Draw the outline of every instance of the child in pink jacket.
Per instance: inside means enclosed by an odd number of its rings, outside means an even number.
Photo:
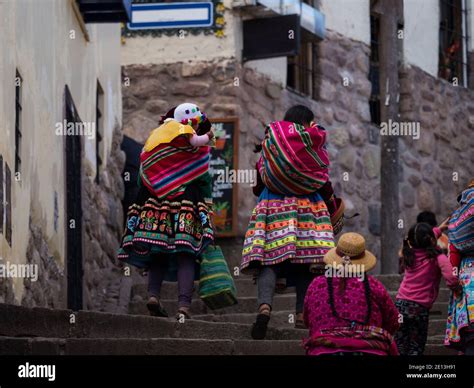
[[[457,288],[458,282],[449,259],[437,247],[437,235],[441,233],[438,228],[434,228],[426,223],[416,223],[409,231],[403,245],[402,270],[404,274],[396,299],[396,305],[401,315],[402,320],[400,329],[395,337],[400,355],[422,355],[424,350],[427,339],[429,319],[429,312],[438,296],[441,277],[445,279],[448,288]]]

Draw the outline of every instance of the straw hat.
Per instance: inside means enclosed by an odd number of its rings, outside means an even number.
[[[340,238],[336,247],[328,251],[324,257],[324,262],[326,265],[337,266],[344,264],[348,266],[354,266],[354,270],[362,266],[365,272],[369,271],[375,267],[377,260],[375,256],[370,252],[366,250],[365,240],[363,236],[357,233],[344,233]]]

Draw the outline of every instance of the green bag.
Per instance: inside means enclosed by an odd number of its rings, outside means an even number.
[[[231,275],[222,251],[219,246],[209,245],[203,253],[200,268],[199,295],[207,307],[214,310],[231,306],[237,304],[236,291],[234,281]]]

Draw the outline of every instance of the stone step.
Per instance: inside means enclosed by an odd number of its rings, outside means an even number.
[[[254,283],[253,278],[249,276],[241,276],[234,279],[238,295],[239,296],[255,296],[257,292],[257,287]],[[380,280],[389,291],[396,291],[398,290],[401,279],[400,275],[376,275],[375,277]],[[171,299],[176,297],[177,293],[177,282],[164,282],[162,288],[162,293],[161,297],[164,299]],[[147,282],[142,282],[144,283],[135,284],[132,289],[132,298],[139,296],[144,300],[148,297],[147,288]],[[294,292],[294,287],[290,287],[285,290],[285,293]],[[195,295],[197,298],[198,282],[195,282]]]
[[[199,299],[193,299],[191,307],[191,314],[203,315],[214,314],[218,315],[225,314],[248,313],[254,313],[257,309],[257,299],[255,295],[254,296],[238,297],[238,304],[227,308],[216,310],[211,310]],[[272,307],[275,312],[281,311],[294,310],[296,298],[294,292],[289,294],[275,294],[274,303]],[[429,314],[444,317],[447,315],[447,301],[442,301],[446,298],[446,294],[440,292],[440,296]],[[129,306],[129,313],[135,315],[149,315],[148,311],[146,307],[145,301],[132,301]],[[169,314],[175,314],[177,310],[177,303],[176,299],[161,300],[163,305]],[[396,291],[390,292],[393,300],[395,300]]]
[[[55,338],[26,338],[0,337],[0,355],[141,355],[276,355],[280,356],[287,355],[304,355],[301,341],[293,340],[270,341],[238,340],[223,339],[225,340],[158,338],[98,338],[94,339],[78,338],[61,339]],[[457,355],[456,351],[449,349],[442,345],[428,343],[425,348],[425,355]]]
[[[250,339],[250,324],[227,322],[214,322],[192,319],[179,323],[173,318],[163,318],[85,311],[80,311],[73,315],[71,310],[55,310],[40,308],[30,309],[18,306],[0,304],[0,336],[13,337],[91,338],[103,338],[107,337],[122,338],[146,337],[155,338],[235,339]],[[304,330],[297,330],[291,327],[286,327],[279,329],[273,327],[269,329],[267,339],[272,340],[299,340],[308,333]],[[72,315],[75,323],[70,323]]]
[[[428,336],[442,335],[445,333],[447,320],[445,319],[441,319],[435,316],[431,316],[429,322],[428,332]]]
[[[215,322],[232,322],[244,324],[251,324],[255,322],[256,314],[255,312],[251,313],[242,313],[220,314],[215,314],[195,315],[194,318],[199,320]],[[273,311],[270,319],[269,327],[288,328],[293,328],[294,326],[295,313],[291,310],[284,310],[282,311]]]
[[[444,329],[442,334],[438,332],[436,335],[429,335],[427,341],[424,354],[427,355],[457,355],[458,351],[453,349],[447,348],[444,344]]]
[[[257,298],[254,296],[250,297],[238,297],[238,304],[230,307],[217,310],[211,310],[199,299],[193,299],[191,306],[191,314],[217,314],[240,313],[248,313],[255,312],[257,308]],[[287,294],[279,295],[277,294],[274,299],[274,303],[273,307],[274,311],[295,309],[295,294]],[[129,306],[129,314],[135,314],[148,315],[148,311],[144,302],[131,302]],[[169,314],[175,314],[178,308],[176,299],[170,300],[162,300],[163,305]]]
[[[88,311],[80,311],[74,314],[69,310],[56,310],[40,308],[31,309],[12,305],[0,304],[0,335],[11,337],[101,338],[106,337],[125,338],[134,337],[140,332],[140,336],[154,338],[202,338],[225,339],[250,339],[250,325],[254,322],[255,312],[250,313],[221,315],[196,315],[194,319],[179,323],[173,319],[105,313]],[[307,331],[293,329],[293,323],[289,321],[289,316],[293,313],[291,309],[273,312],[267,339],[276,340],[300,339],[307,335]],[[429,335],[439,334],[438,343],[442,343],[445,327],[445,319],[432,317],[430,322]],[[74,317],[74,323],[71,323],[71,317]]]
[[[448,303],[446,302],[438,302],[438,301],[433,304],[432,310],[431,308],[430,313],[430,319],[446,319],[447,317],[448,307]]]
[[[304,350],[301,345],[301,341],[293,340],[274,341],[268,340],[261,341],[221,339],[217,340],[202,339],[148,338],[99,338],[95,339],[83,338],[78,339],[74,338],[65,339],[51,338],[24,338],[0,337],[0,355],[189,355],[304,355]]]
[[[241,297],[250,296],[255,296],[257,293],[257,288],[252,279],[250,278],[238,278],[240,279],[235,279],[235,283],[237,292],[237,296]],[[177,282],[163,282],[161,293],[161,299],[172,299],[177,298],[178,292]],[[132,301],[137,301],[146,300],[148,297],[147,284],[143,283],[135,284],[132,288]],[[193,298],[198,298],[198,282],[195,283]],[[295,289],[291,288],[286,292],[290,292]]]
[[[255,322],[256,314],[254,313],[239,313],[235,314],[231,314],[215,315],[211,314],[203,315],[197,315],[192,318],[198,320],[214,322],[230,322],[244,324],[251,324]],[[271,319],[268,327],[273,327],[281,329],[289,329],[294,328],[294,321],[295,317],[293,311],[289,310],[283,311],[272,312]],[[446,328],[446,319],[440,319],[436,317],[431,317],[429,323],[428,336],[442,335]]]
[[[428,343],[425,347],[424,355],[454,356],[458,355],[458,352],[452,349],[450,349],[445,346],[441,344],[430,344]]]
[[[235,283],[238,297],[251,297],[257,295],[257,287],[254,283],[252,277],[240,277],[235,279]],[[399,275],[378,275],[377,277],[385,286],[391,295],[396,295],[401,278]],[[141,283],[139,284],[135,284],[132,288],[132,301],[137,302],[144,301],[148,298],[147,285],[146,283]],[[162,286],[161,297],[163,299],[172,299],[176,298],[178,294],[177,283],[175,282],[164,282]],[[439,292],[438,301],[448,301],[450,290],[444,287],[441,287]],[[294,293],[294,287],[289,287],[284,290],[283,294],[287,294]],[[195,291],[192,298],[198,298],[198,282],[195,282]]]
[[[443,344],[444,342],[445,335],[444,332],[440,333],[439,332],[434,335],[432,335],[428,336],[427,343],[434,344]]]

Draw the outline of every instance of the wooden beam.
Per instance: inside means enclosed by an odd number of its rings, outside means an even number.
[[[381,273],[398,273],[398,252],[400,245],[402,231],[397,227],[400,216],[399,193],[399,178],[400,174],[399,155],[399,140],[397,136],[381,136],[381,243]],[[399,121],[399,106],[398,102],[399,86],[398,70],[399,72],[399,57],[398,24],[403,15],[401,11],[403,6],[402,0],[377,0],[377,10],[380,15],[380,75],[381,121],[385,123]]]
[[[77,3],[76,0],[70,0],[72,8],[80,26],[82,32],[86,41],[86,42],[90,42],[90,38],[84,20],[80,11]]]

